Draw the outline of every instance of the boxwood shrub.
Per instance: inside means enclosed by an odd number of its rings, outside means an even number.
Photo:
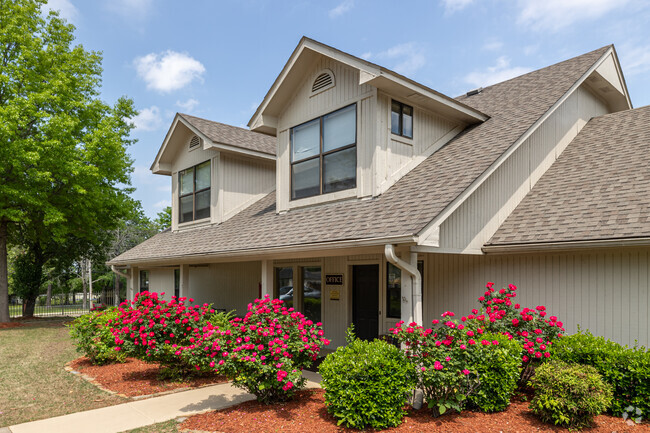
[[[589,425],[595,416],[607,410],[612,400],[612,390],[610,385],[605,382],[595,368],[586,365],[568,364],[561,361],[553,360],[538,367],[530,383],[536,393],[530,403],[531,410],[540,417],[542,421],[572,428],[581,428]]]
[[[501,334],[484,333],[482,338],[493,343],[489,345],[477,345],[476,350],[473,354],[473,359],[469,368],[477,373],[480,383],[476,391],[468,396],[468,401],[470,405],[484,412],[491,412],[502,411],[507,408],[516,389],[520,374],[522,363],[521,355],[522,345],[517,341]]]
[[[613,414],[620,416],[628,406],[641,409],[644,415],[650,414],[650,353],[643,347],[630,348],[611,341],[603,337],[597,337],[586,331],[559,339],[552,349],[554,358],[568,362],[577,363],[593,366],[614,389],[614,400],[610,409]]]
[[[327,409],[338,421],[338,425],[359,429],[369,427],[380,429],[396,426],[401,424],[408,395],[414,385],[413,368],[399,349],[383,341],[375,340],[371,342],[350,338],[347,346],[338,348],[335,352],[327,356],[320,366],[319,371],[322,376],[321,386],[325,389],[325,400]]]
[[[104,310],[96,311],[81,316],[75,319],[69,326],[70,337],[75,341],[77,351],[89,358],[92,363],[96,365],[101,365],[116,362],[124,362],[127,355],[123,352],[115,350],[116,346],[115,339],[111,330],[112,324],[121,313],[114,308]]]

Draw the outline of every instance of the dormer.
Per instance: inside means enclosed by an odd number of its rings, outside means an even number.
[[[221,223],[269,193],[275,188],[275,138],[270,136],[188,115],[178,113],[175,118],[151,167],[152,173],[170,176],[172,181],[172,230],[176,231],[199,226]]]
[[[248,124],[251,130],[277,136],[276,211],[283,212],[295,208],[340,200],[367,198],[380,195],[400,178],[469,125],[485,121],[488,116],[468,106],[385,68],[307,38],[304,36]]]

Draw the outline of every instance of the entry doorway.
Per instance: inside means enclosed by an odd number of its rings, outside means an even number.
[[[353,265],[352,292],[352,321],[354,324],[356,336],[360,339],[367,340],[372,340],[378,337],[379,327],[379,264],[371,264],[369,265]]]

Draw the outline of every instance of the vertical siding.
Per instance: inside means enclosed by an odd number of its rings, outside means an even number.
[[[270,163],[249,158],[243,158],[222,154],[220,168],[223,172],[223,183],[220,187],[220,192],[223,196],[222,201],[222,212],[220,222],[224,221],[275,189],[275,162]]]
[[[555,315],[564,322],[569,333],[576,332],[577,328],[585,329],[624,344],[634,344],[635,339],[647,348],[650,344],[650,324],[647,313],[650,309],[650,249],[621,249],[607,251],[557,254],[493,255],[488,256],[435,254],[426,255],[427,271],[425,275],[424,304],[425,323],[429,323],[442,312],[448,310],[463,314],[478,306],[477,298],[482,294],[486,282],[491,281],[499,287],[512,283],[519,287],[517,301],[526,306],[545,305],[551,315]]]
[[[566,147],[590,118],[608,113],[607,107],[596,96],[581,86],[525,141],[440,227],[440,247],[455,251],[479,251],[481,247],[493,234]]]
[[[150,269],[149,283],[150,291],[160,293],[164,292],[163,299],[170,300],[174,293],[174,270],[171,268],[166,268],[162,269]]]
[[[323,313],[322,318],[325,335],[331,340],[331,347],[334,348],[345,344],[345,332],[351,321],[351,316],[349,313],[351,306],[351,275],[348,273],[346,257],[329,257],[323,259],[323,264],[322,275],[329,274],[343,274],[343,286],[332,286],[324,285],[324,289],[322,293],[323,298]],[[333,290],[339,290],[340,294],[340,300],[330,300],[330,292]]]
[[[432,153],[444,144],[440,140],[454,129],[461,125],[457,122],[453,122],[432,112],[414,106],[413,129],[414,136],[412,140],[402,138],[391,134],[390,112],[391,108],[391,96],[383,93],[379,92],[377,98],[376,122],[377,126],[376,130],[377,142],[375,146],[375,194],[381,194],[426,157]],[[400,101],[412,105],[407,99]]]

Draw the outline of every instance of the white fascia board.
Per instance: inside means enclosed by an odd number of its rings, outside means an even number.
[[[167,146],[171,137],[172,133],[175,129],[178,122],[181,117],[177,112],[161,146],[159,149],[157,154],[150,168],[152,172],[157,174],[156,167],[159,163],[159,161]]]
[[[536,252],[561,251],[579,249],[607,248],[620,247],[643,247],[650,246],[650,238],[626,238],[595,240],[550,242],[512,244],[492,245],[483,245],[482,250],[486,254],[507,253],[519,253]]]
[[[572,93],[576,91],[613,51],[611,46],[571,87],[568,91],[551,106],[549,110],[545,113],[503,153],[478,177],[473,181],[471,185],[467,188],[421,230],[418,234],[418,238],[422,239],[426,239],[433,230],[438,230],[444,221],[474,192],[522,145],[537,129],[541,125],[569,98]]]
[[[629,94],[627,86],[617,54],[616,49],[612,46],[611,50],[613,57],[617,73],[621,83],[624,90],[624,95],[627,101],[629,109],[634,109]]]

